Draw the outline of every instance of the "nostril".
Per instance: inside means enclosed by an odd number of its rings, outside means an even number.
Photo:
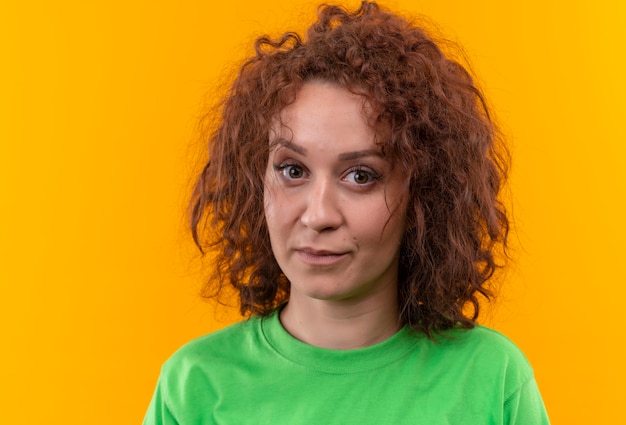
[[[330,202],[312,202],[304,212],[301,217],[301,222],[307,227],[317,232],[332,230],[340,226],[342,222],[342,215],[338,208]]]

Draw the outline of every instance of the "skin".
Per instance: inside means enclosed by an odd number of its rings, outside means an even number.
[[[368,346],[386,339],[399,330],[397,293],[399,248],[405,228],[408,187],[408,179],[381,155],[380,147],[375,144],[375,133],[367,119],[367,106],[362,97],[331,83],[316,81],[304,85],[293,104],[283,110],[271,135],[272,145],[265,178],[265,213],[273,251],[279,265],[291,283],[290,301],[281,312],[281,322],[287,331],[304,342],[325,348],[346,349]]]

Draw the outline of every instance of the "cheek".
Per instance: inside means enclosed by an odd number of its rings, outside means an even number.
[[[276,199],[268,188],[266,187],[264,194],[263,200],[264,204],[264,212],[267,225],[271,233],[275,223],[276,219],[276,215],[275,213],[276,209],[275,202],[276,204]]]
[[[389,232],[386,228],[383,232],[385,224],[389,219],[390,215],[384,204],[383,206],[377,204],[361,205],[357,208],[351,209],[351,211],[345,211],[348,217],[347,222],[351,223],[350,227],[353,233],[353,237],[359,239],[362,243],[367,241],[377,243]]]
[[[267,219],[274,207],[276,200],[275,192],[276,192],[275,186],[275,182],[271,173],[271,171],[268,166],[265,173],[263,185],[264,189],[263,194],[263,204],[266,217]]]
[[[356,215],[353,215],[354,223],[358,223],[358,237],[363,240],[365,239],[377,243],[384,243],[389,242],[394,244],[402,238],[405,228],[406,204],[402,202],[394,208],[384,202],[380,202],[367,208],[361,208]]]
[[[265,218],[271,236],[272,233],[279,229],[281,224],[285,221],[286,217],[289,212],[289,205],[286,201],[284,193],[274,185],[266,180],[265,188],[263,197]]]

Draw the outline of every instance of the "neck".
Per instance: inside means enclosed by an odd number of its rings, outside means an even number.
[[[280,319],[283,326],[292,336],[308,344],[324,348],[343,350],[366,347],[384,341],[396,333],[401,327],[396,294],[385,299],[377,298],[362,300],[345,300],[337,301],[306,299],[292,297],[281,312]]]

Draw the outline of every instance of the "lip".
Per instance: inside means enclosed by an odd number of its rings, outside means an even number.
[[[299,248],[294,250],[298,258],[305,264],[313,266],[329,266],[334,265],[344,260],[349,255],[345,252],[336,252],[325,250],[319,250],[308,248]]]

